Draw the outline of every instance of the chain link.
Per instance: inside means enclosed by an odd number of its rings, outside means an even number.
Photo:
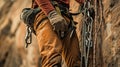
[[[27,28],[25,39],[25,44],[26,42],[25,47],[27,48],[30,43],[31,45],[32,41],[32,31],[31,27],[27,25],[26,30]]]
[[[90,15],[90,11],[89,10],[91,7],[90,0],[88,1],[86,0],[84,4],[84,20],[82,28],[82,50],[81,54],[82,52],[81,56],[82,64],[81,63],[82,66],[80,67],[88,67],[89,55],[90,49],[93,45],[93,39],[92,41],[93,37],[92,39],[93,24],[93,19]]]

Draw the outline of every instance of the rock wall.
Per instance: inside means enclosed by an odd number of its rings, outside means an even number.
[[[26,31],[25,26],[22,22],[21,20],[20,22],[20,13],[22,9],[26,7],[30,7],[31,3],[31,1],[29,0],[0,0],[0,67],[40,67],[40,58],[39,54],[38,47],[35,36],[34,35],[33,33],[33,39],[32,39],[33,41],[31,45],[27,48],[25,48],[25,44],[24,40],[25,34]]]
[[[105,66],[106,67],[120,67],[120,29],[119,31],[120,27],[120,0],[105,0],[107,1],[103,1],[104,7],[104,11],[105,23],[105,27],[104,31],[103,35],[104,33],[103,40],[102,50],[103,54],[103,58]]]
[[[96,41],[97,43],[93,45],[96,45],[95,56],[95,57],[96,58],[92,57],[93,60],[90,60],[88,61],[90,62],[89,65],[90,63],[89,67],[95,67],[93,66],[98,67],[120,67],[120,29],[119,31],[120,25],[120,0],[102,0],[102,2],[103,10],[99,10],[98,12],[98,16],[97,17],[98,21],[100,21],[101,17],[100,19],[101,15],[100,17],[100,11],[103,11],[103,20],[102,22],[94,22],[94,24],[97,24],[97,28],[96,26],[97,30],[100,26],[100,28],[98,32],[94,32],[94,35],[97,34],[97,41]],[[80,42],[81,43],[81,29],[82,25],[83,15],[79,14],[81,15],[73,16],[75,21],[78,22],[77,29],[77,31]],[[77,9],[78,11],[78,7],[79,5],[73,0],[72,1],[74,2],[70,3],[73,5],[71,5],[71,9],[72,9],[74,10],[71,11],[76,12]],[[95,66],[93,62],[93,61],[95,59]],[[92,0],[94,1],[96,0],[94,0]],[[99,6],[97,7],[99,8]],[[75,8],[75,10],[73,9]],[[81,46],[81,44],[79,45]],[[100,0],[97,0],[98,1]],[[101,23],[101,26],[100,24]]]

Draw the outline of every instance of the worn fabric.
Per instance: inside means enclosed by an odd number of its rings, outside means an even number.
[[[62,59],[64,59],[66,64],[67,64],[67,67],[80,67],[80,52],[79,50],[78,39],[75,31],[74,34],[71,39],[70,36],[70,30],[67,36],[63,39],[62,40],[58,38],[57,34],[54,32],[50,23],[50,22],[42,10],[36,17],[34,24],[34,28],[36,32],[36,36],[38,41],[40,54],[42,59],[42,67],[54,67],[56,65],[61,64]],[[66,20],[69,25],[69,21],[70,22],[68,18],[64,17]]]
[[[71,0],[34,0],[33,3],[32,7],[36,7],[39,6],[47,16],[50,11],[54,10],[54,5],[53,7],[50,1],[56,1],[60,4],[64,4],[63,3],[69,6],[69,1]],[[80,4],[84,2],[84,0],[75,0],[80,3]]]

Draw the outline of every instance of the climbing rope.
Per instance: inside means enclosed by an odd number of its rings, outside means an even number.
[[[99,64],[99,67],[104,67],[102,66],[103,64],[102,64],[102,59],[101,56],[102,56],[100,51],[100,45],[102,45],[102,41],[99,42],[99,40],[102,40],[102,36],[99,36],[102,35],[102,30],[104,29],[102,27],[104,22],[104,17],[103,17],[103,4],[102,4],[102,0],[94,0],[94,2],[95,4],[94,4],[95,5],[94,7],[95,7],[95,23],[94,23],[94,27],[95,29],[94,29],[94,32],[95,34],[94,34],[94,47],[93,47],[93,67],[96,67],[96,64]],[[98,59],[99,61],[97,61]],[[96,62],[97,61],[97,62]]]
[[[90,14],[91,12],[90,13],[91,4],[91,0],[85,0],[84,5],[84,9],[83,13],[84,15],[84,20],[82,24],[82,43],[81,54],[81,58],[82,64],[81,62],[81,67],[88,67],[89,57],[90,49],[93,45],[93,39],[92,35],[93,31],[93,19]]]

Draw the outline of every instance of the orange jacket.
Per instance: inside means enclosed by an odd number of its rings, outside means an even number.
[[[49,12],[53,10],[54,10],[54,8],[51,3],[50,0],[33,0],[32,7],[33,8],[35,8],[39,6],[46,15],[48,15]],[[57,1],[59,3],[64,3],[68,5],[69,5],[69,0],[54,0]],[[85,1],[83,0],[76,0],[77,2],[82,3]]]

